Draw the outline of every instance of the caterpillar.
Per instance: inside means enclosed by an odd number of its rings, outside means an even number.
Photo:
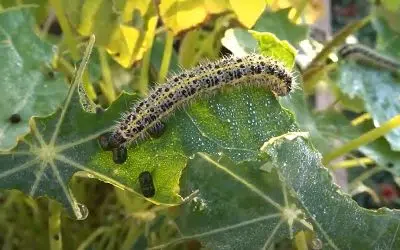
[[[143,137],[150,131],[157,131],[161,126],[161,120],[171,114],[175,109],[184,105],[193,99],[200,96],[220,89],[226,86],[255,85],[265,87],[279,96],[285,96],[291,91],[293,78],[291,72],[287,69],[279,62],[271,58],[253,53],[241,58],[231,56],[223,58],[214,62],[209,62],[198,66],[173,76],[167,80],[165,84],[160,85],[151,91],[146,98],[132,106],[129,112],[125,113],[117,124],[109,137],[107,148],[117,148],[124,147],[131,142]]]
[[[400,62],[393,58],[382,54],[364,45],[358,44],[346,44],[341,47],[338,51],[338,55],[343,59],[352,59],[362,63],[366,63],[375,67],[388,69],[393,72],[400,72]]]

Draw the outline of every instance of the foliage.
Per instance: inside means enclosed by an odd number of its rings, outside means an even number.
[[[382,1],[382,5],[372,7],[371,15],[346,26],[320,49],[304,49],[304,44],[319,44],[313,39],[310,26],[322,12],[324,6],[308,1],[277,1],[253,0],[250,4],[242,1],[144,0],[90,0],[0,1],[0,54],[2,67],[0,75],[3,90],[0,138],[0,242],[4,249],[114,249],[273,249],[396,249],[400,247],[398,212],[381,206],[397,207],[397,192],[388,199],[371,181],[371,176],[387,171],[393,180],[390,185],[395,188],[400,179],[399,136],[398,73],[345,58],[335,59],[336,48],[344,43],[346,38],[371,21],[378,35],[376,49],[384,55],[400,55],[396,25],[398,6],[394,1]],[[253,52],[274,58],[294,73],[295,82],[289,95],[279,98],[268,90],[257,86],[231,87],[217,93],[200,98],[174,113],[165,123],[165,128],[159,136],[150,137],[129,146],[127,162],[121,164],[114,163],[112,152],[101,150],[98,138],[112,129],[115,123],[128,108],[146,95],[158,83],[163,83],[168,76],[208,60],[215,60],[222,54],[232,54],[239,57]],[[310,97],[318,97],[320,86],[326,86],[337,99],[331,106],[322,110],[309,102]],[[143,197],[137,177],[145,170],[151,173],[156,191],[153,197]],[[347,186],[339,188],[332,177],[336,169],[360,170]],[[351,196],[364,191],[377,200],[378,210],[362,208]],[[299,69],[299,58],[306,58],[310,63]],[[12,120],[11,115],[19,115],[21,119]],[[62,33],[53,30],[58,24]]]

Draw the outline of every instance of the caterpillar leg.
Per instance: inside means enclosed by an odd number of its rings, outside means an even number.
[[[159,138],[164,132],[165,131],[165,127],[166,127],[164,123],[160,122],[157,122],[154,126],[148,129],[148,133],[149,133],[151,137],[155,138]]]
[[[110,145],[109,139],[111,135],[110,131],[109,133],[105,133],[99,136],[98,138],[98,142],[101,148],[105,151],[110,151],[115,147],[112,147],[111,143]]]

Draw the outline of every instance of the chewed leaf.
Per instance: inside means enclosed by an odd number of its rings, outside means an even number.
[[[34,32],[33,27],[35,23],[29,8],[4,11],[0,13],[0,86],[3,92],[0,102],[1,109],[0,114],[0,150],[9,149],[16,145],[18,137],[29,132],[29,119],[33,116],[43,116],[48,115],[53,112],[60,104],[67,91],[67,86],[62,75],[53,71],[51,67],[52,58],[54,54],[53,47],[41,40]]]
[[[328,170],[323,167],[321,163],[321,157],[304,138],[300,136],[292,140],[287,140],[282,136],[280,140],[276,140],[266,147],[266,151],[271,157],[274,166],[278,171],[281,179],[286,185],[296,200],[297,198],[306,215],[311,218],[311,222],[319,238],[322,242],[325,249],[344,249],[348,248],[353,249],[396,249],[400,247],[400,237],[397,236],[400,225],[400,215],[397,211],[393,211],[385,208],[375,211],[362,208],[357,205],[357,203],[348,196],[340,191],[337,186],[332,183],[332,178]]]
[[[173,111],[174,115],[169,119],[164,121],[165,127],[161,135],[133,143],[128,149],[128,156],[125,163],[117,164],[112,152],[102,150],[98,140],[101,135],[112,130],[120,116],[138,101],[136,97],[124,94],[104,112],[96,113],[88,113],[82,110],[77,91],[69,92],[65,108],[48,117],[33,119],[31,125],[32,133],[21,140],[16,148],[0,156],[0,177],[8,180],[1,183],[1,187],[9,189],[17,188],[34,197],[46,195],[59,201],[76,212],[76,204],[68,189],[68,183],[72,175],[79,171],[85,171],[93,176],[127,190],[142,194],[138,178],[141,173],[147,171],[151,174],[154,185],[155,193],[151,198],[152,202],[172,205],[179,204],[182,200],[179,194],[179,179],[182,171],[186,166],[190,157],[198,152],[206,152],[214,156],[225,154],[235,162],[257,159],[259,147],[268,139],[296,129],[291,116],[283,110],[270,90],[254,85],[246,84],[239,88],[232,86],[213,95],[201,96],[187,108]],[[75,89],[83,71],[81,65],[71,91]],[[277,82],[272,77],[268,83],[273,87],[279,83],[283,83],[282,79]],[[281,78],[277,65],[267,65]],[[219,72],[210,70],[209,74],[215,76]],[[254,55],[254,59],[257,63],[260,56]],[[239,63],[230,66],[241,67]],[[231,81],[238,80],[228,78],[225,79]],[[221,64],[221,68],[226,66]]]

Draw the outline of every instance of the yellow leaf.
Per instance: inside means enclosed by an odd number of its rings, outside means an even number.
[[[118,63],[124,67],[129,67],[130,63],[131,55],[137,40],[138,40],[140,32],[136,28],[130,27],[126,25],[120,25],[119,29],[113,34],[111,41],[107,47],[107,51]]]
[[[102,0],[93,0],[89,1],[85,1],[82,7],[81,14],[81,22],[78,29],[78,32],[83,35],[87,36],[91,34],[92,26],[94,25],[93,21],[95,18],[96,13],[99,11],[101,4]]]
[[[289,18],[296,23],[303,22],[310,24],[315,22],[319,17],[321,17],[325,10],[323,1],[319,0],[272,0],[269,6],[274,11],[290,7],[293,7],[289,14]]]
[[[182,31],[186,30],[195,26],[201,23],[206,19],[207,15],[207,10],[204,4],[204,0],[161,0],[159,7],[160,16],[161,16],[165,24],[175,35]]]
[[[266,1],[264,0],[247,0],[249,1],[241,0],[229,0],[232,9],[241,23],[248,28],[250,28],[255,24],[257,20],[263,12],[266,6]]]
[[[141,34],[139,30],[133,27],[126,25],[120,25],[119,29],[113,34],[110,44],[107,47],[107,52],[111,54],[112,58],[116,61],[122,66],[126,68],[130,67],[133,63],[142,59],[143,55],[150,48],[154,36],[156,24],[158,19],[157,16],[152,16],[148,21],[146,33],[141,35],[144,35],[143,39],[139,39]]]
[[[125,22],[129,22],[132,20],[132,16],[135,10],[138,10],[142,16],[146,13],[151,3],[151,0],[128,0],[125,4],[125,6],[123,12],[123,21]]]
[[[218,14],[226,11],[230,9],[229,0],[204,0],[204,3],[208,12],[212,14]]]

